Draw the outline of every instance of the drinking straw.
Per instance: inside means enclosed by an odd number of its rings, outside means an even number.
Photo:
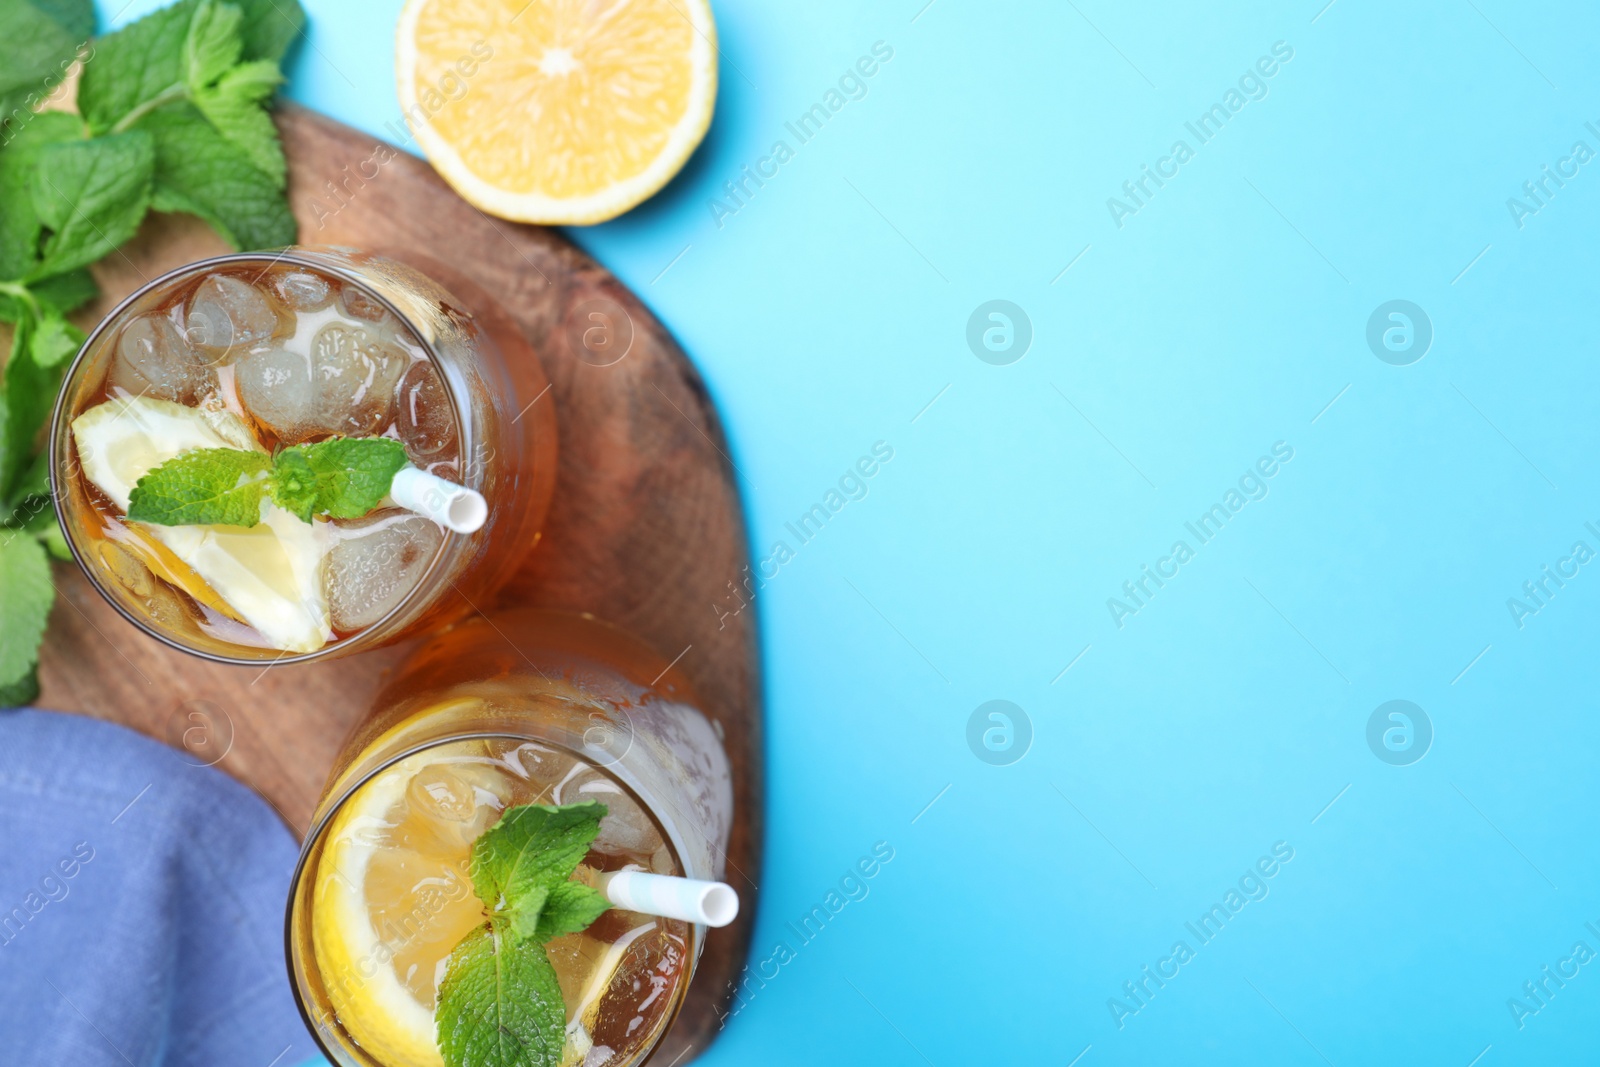
[[[613,904],[624,909],[716,927],[726,926],[738,915],[739,899],[735,890],[727,884],[632,870],[625,870],[600,876],[599,891]]]
[[[482,527],[487,518],[488,511],[486,502],[480,493],[446,480],[408,464],[394,475],[389,495],[396,505],[434,520],[452,531],[463,534],[473,533]]]

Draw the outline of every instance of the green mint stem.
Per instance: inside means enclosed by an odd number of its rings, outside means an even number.
[[[37,300],[33,294],[26,286],[19,282],[0,281],[0,294],[12,296],[20,300],[27,305],[36,319],[42,316],[42,310]]]
[[[180,82],[170,86],[149,99],[136,106],[113,125],[108,133],[115,134],[124,132],[131,128],[141,119],[152,111],[169,103],[187,98],[189,94],[188,86]]]

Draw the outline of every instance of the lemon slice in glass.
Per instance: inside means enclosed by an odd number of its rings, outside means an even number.
[[[471,845],[527,787],[479,763],[435,750],[407,757],[358,788],[340,809],[327,830],[312,899],[312,941],[320,979],[341,1027],[377,1061],[393,1067],[440,1067],[435,1018],[437,997],[453,948],[487,918],[469,877]],[[582,1061],[602,996],[622,961],[626,944],[601,949],[597,960],[582,935],[570,935],[549,944],[568,1002],[568,1036],[562,1063]]]
[[[573,224],[599,223],[623,213],[656,192],[681,168],[705,134],[713,112],[717,78],[716,32],[708,0],[408,0],[398,23],[396,67],[400,102],[415,138],[436,168],[465,199],[490,214],[523,222]]]
[[[214,604],[219,597],[226,605],[225,614],[245,621],[281,652],[309,652],[321,648],[333,634],[321,570],[330,542],[324,522],[305,523],[284,509],[264,501],[261,523],[255,527],[137,525],[138,535],[122,542],[156,573],[180,586],[201,604]],[[83,475],[126,515],[133,487],[149,471],[181,453],[198,448],[260,449],[247,425],[235,414],[190,407],[148,396],[114,398],[85,411],[70,424]],[[185,566],[170,567],[161,554],[146,550],[147,538],[158,542]]]

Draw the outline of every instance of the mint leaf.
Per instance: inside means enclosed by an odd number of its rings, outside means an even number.
[[[252,164],[272,179],[275,187],[281,190],[286,180],[286,163],[275,125],[263,105],[269,101],[283,78],[276,64],[270,61],[257,61],[235,67],[225,73],[215,85],[197,90],[192,94],[195,105],[221,134],[240,148]]]
[[[0,503],[12,500],[13,488],[28,461],[32,435],[23,431],[29,416],[28,375],[32,372],[30,349],[33,319],[25,313],[18,318],[13,337],[11,350],[0,383]],[[14,376],[18,384],[12,385]]]
[[[15,327],[12,348],[0,380],[0,500],[9,501],[16,499],[17,484],[32,460],[34,443],[53,405],[59,374],[39,366],[33,358],[33,338],[38,324],[30,317],[24,317]]]
[[[11,138],[0,152],[0,280],[15,280],[28,276],[39,263],[42,223],[32,201],[31,182],[41,153],[48,145],[82,138],[84,129],[81,120],[64,112],[47,112],[35,116],[13,131]]]
[[[534,937],[545,905],[550,895],[550,887],[538,886],[530,889],[513,900],[506,902],[504,909],[495,915],[495,921],[502,924],[502,928],[508,928],[510,936],[517,941],[524,941]]]
[[[190,449],[150,471],[141,478],[131,492],[128,519],[162,525],[208,524],[253,527],[260,521],[260,506],[270,487],[271,458],[265,453],[223,448]]]
[[[599,832],[599,824],[608,809],[601,803],[590,801],[562,806],[524,805],[507,809],[498,822],[474,842],[468,870],[480,899],[494,911],[500,911],[537,887],[548,890],[570,878]]]
[[[565,1039],[565,1008],[556,974],[542,946],[517,941],[491,926],[475,930],[458,944],[449,958],[436,1012],[437,1039],[445,1064],[454,1067],[551,1067],[560,1062]]]
[[[243,55],[246,60],[264,59],[280,63],[305,26],[306,16],[297,0],[236,0],[243,11],[241,31],[244,49]]]
[[[185,85],[184,47],[197,4],[194,0],[186,1],[154,12],[95,42],[95,55],[84,67],[77,91],[78,109],[95,132],[107,132],[138,108],[166,94],[182,91]]]
[[[99,290],[88,269],[79,269],[33,282],[26,287],[41,311],[64,316],[98,296]],[[18,294],[0,289],[0,321],[15,322],[25,315],[32,313],[32,307]]]
[[[476,892],[491,914],[487,925],[466,936],[450,955],[435,1014],[438,1044],[447,1067],[551,1067],[560,1062],[565,1040],[566,1012],[556,976],[542,942],[584,929],[610,906],[597,891],[570,878],[597,835],[606,806],[589,801],[562,806],[524,805],[507,809],[498,822],[474,842],[468,869]]]
[[[202,0],[194,12],[185,38],[184,51],[185,80],[191,93],[210,84],[238,62],[242,51],[240,32],[242,13],[238,7],[209,0]]]
[[[8,685],[0,685],[0,709],[30,705],[37,701],[40,693],[37,664],[24,677]]]
[[[186,78],[189,98],[218,132],[241,148],[252,163],[273,179],[278,189],[284,185],[286,166],[277,132],[265,107],[283,78],[274,59],[255,60],[239,66],[242,50],[242,10],[237,6],[202,0],[195,13],[185,45]]]
[[[14,106],[26,106],[26,94],[44,95],[50,85],[58,84],[79,47],[86,42],[87,32],[79,32],[83,22],[82,3],[54,5],[64,9],[65,19],[53,17],[54,13],[26,0],[0,0],[0,32],[4,33],[5,61],[0,67],[0,93],[15,101]],[[93,14],[91,7],[89,21],[92,27]]]
[[[244,150],[209,126],[191,104],[184,103],[165,107],[147,115],[136,128],[148,131],[155,138],[156,158],[153,206],[156,211],[193,213],[212,225],[235,249],[250,250],[281,247],[295,242],[297,225],[273,178],[254,165]]]
[[[375,508],[388,494],[394,475],[408,462],[403,444],[390,438],[335,438],[314,444],[292,446],[280,452],[274,460],[278,483],[274,493],[275,502],[309,522],[313,515],[326,513],[334,518],[360,518]]]
[[[94,34],[96,18],[93,0],[32,0],[33,6],[56,22],[81,43],[85,42]]]
[[[98,287],[88,269],[81,268],[76,270],[56,275],[31,283],[28,287],[41,306],[46,310],[62,316],[72,312],[99,295]]]
[[[43,224],[54,231],[44,246],[42,261],[30,277],[43,277],[83,267],[105,256],[135,234],[150,203],[155,150],[150,134],[140,129],[89,140],[52,144],[42,150],[30,184],[34,206]]]
[[[611,907],[610,902],[598,891],[580,882],[568,880],[555,884],[542,904],[532,936],[534,940],[542,944],[554,938],[578,932],[588,928],[602,914]]]
[[[70,357],[75,356],[88,337],[85,333],[56,314],[47,314],[34,332],[30,344],[30,351],[33,362],[42,369],[50,370],[59,367]]]
[[[10,687],[24,681],[32,674],[54,595],[46,551],[34,538],[16,532],[0,533],[0,602],[5,609],[0,615],[0,687]]]
[[[83,333],[52,314],[47,314],[41,322],[28,317],[17,323],[0,390],[0,500],[10,503],[20,499],[19,482],[33,460],[34,444],[51,411],[63,371],[62,365],[66,352],[76,352],[84,337]]]
[[[48,450],[41,450],[18,481],[12,493],[11,502],[14,508],[31,497],[49,498],[50,494]],[[53,511],[47,503],[42,509]],[[6,521],[15,520],[14,515]]]
[[[259,523],[261,501],[270,496],[274,503],[309,523],[324,513],[336,518],[359,518],[369,513],[387,494],[393,475],[407,461],[403,446],[389,438],[333,439],[315,444],[292,446],[271,457],[261,452],[223,448],[193,449],[165,462],[142,477],[131,492],[128,519],[163,525],[230,525],[250,527]]]
[[[273,502],[308,523],[312,522],[317,511],[318,489],[317,476],[311,468],[304,452],[291,449],[281,453],[274,459],[274,483],[272,489]]]

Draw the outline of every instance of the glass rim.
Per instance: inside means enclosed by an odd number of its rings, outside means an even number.
[[[319,1051],[332,1063],[339,1063],[323,1038],[309,1009],[296,970],[295,919],[302,881],[308,863],[334,818],[359,790],[402,761],[432,749],[465,741],[500,739],[539,743],[574,757],[607,774],[638,804],[656,826],[679,869],[683,869],[684,845],[632,786],[582,754],[561,743],[504,730],[469,730],[409,746],[379,763],[350,784],[307,830],[291,875],[284,916],[284,959],[295,1007]],[[683,1006],[706,933],[698,923],[687,923],[692,941],[687,955],[690,971],[688,978],[677,984],[670,1014],[644,1056],[629,1067],[640,1067],[652,1057]]]
[[[256,657],[235,656],[194,647],[146,622],[114,596],[96,573],[98,568],[87,559],[67,522],[59,469],[62,462],[62,423],[66,415],[69,385],[77,379],[96,344],[125,313],[146,295],[183,277],[224,266],[267,261],[267,267],[283,262],[327,274],[357,287],[404,323],[437,372],[443,367],[436,347],[414,324],[412,318],[387,297],[359,277],[353,269],[301,254],[320,252],[318,246],[290,246],[277,251],[236,252],[192,261],[146,282],[120,302],[97,323],[64,373],[49,423],[49,473],[52,504],[65,541],[77,565],[102,598],[130,623],[170,648],[214,662],[235,666],[288,665],[310,662],[344,654],[366,634],[378,629],[411,605],[418,594],[439,569],[449,547],[464,536],[445,528],[439,547],[415,586],[379,619],[352,636],[309,652],[291,654],[263,647],[263,653],[280,652]],[[443,373],[439,374],[459,434],[466,424],[457,392]]]

